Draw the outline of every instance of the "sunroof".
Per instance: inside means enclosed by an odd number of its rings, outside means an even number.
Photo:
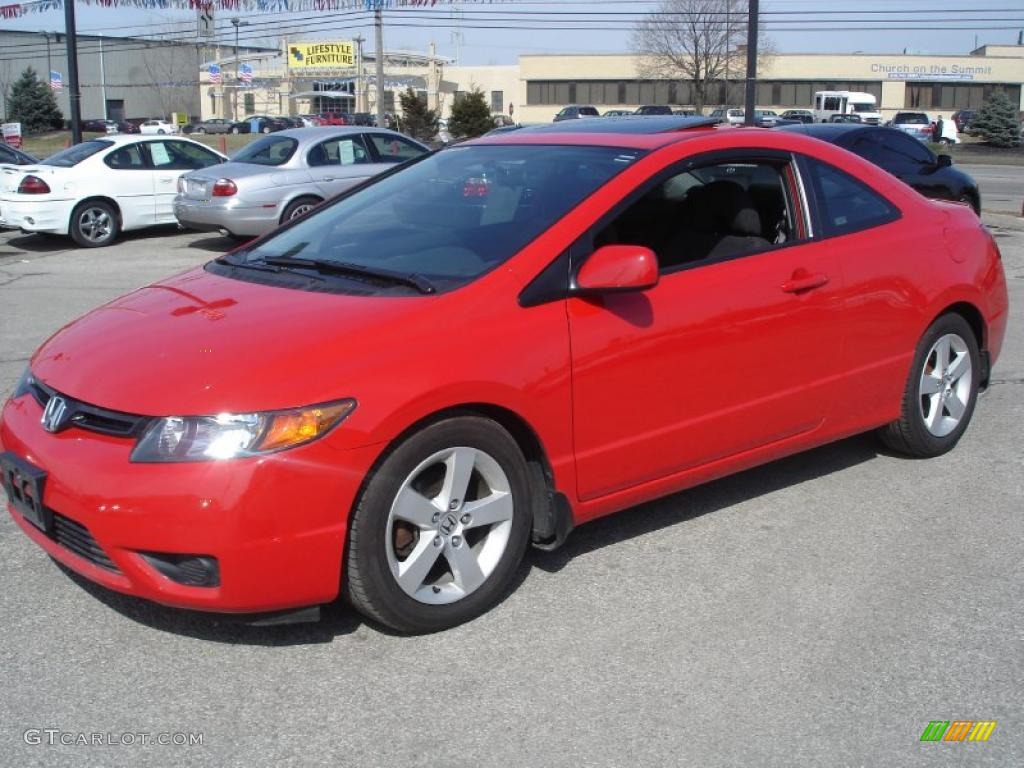
[[[599,133],[624,134],[654,134],[715,125],[719,120],[705,117],[689,117],[669,115],[631,115],[629,116],[595,117],[566,120],[556,123],[526,127],[521,130],[532,132]]]

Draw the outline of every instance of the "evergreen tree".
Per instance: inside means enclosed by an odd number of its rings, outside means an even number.
[[[405,92],[399,95],[402,112],[402,124],[404,132],[408,135],[420,141],[430,141],[437,135],[438,119],[436,112],[428,108],[425,100],[421,98],[410,86]]]
[[[45,82],[40,81],[32,67],[28,67],[12,86],[8,106],[8,119],[12,122],[21,122],[23,134],[29,134],[62,129],[64,121],[62,114],[57,104],[52,91]]]
[[[1020,143],[1020,124],[1016,108],[1004,92],[1000,90],[994,92],[981,108],[971,121],[970,127],[972,132],[981,136],[988,144],[998,147],[1017,147]]]
[[[449,130],[453,137],[462,138],[472,138],[482,135],[496,127],[489,107],[481,90],[475,88],[470,92],[453,103],[449,125]]]

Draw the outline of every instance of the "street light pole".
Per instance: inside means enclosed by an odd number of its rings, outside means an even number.
[[[378,7],[375,11],[375,34],[376,84],[377,95],[376,104],[376,112],[377,126],[383,128],[384,124],[384,63],[383,40],[383,22],[381,9]]]
[[[72,143],[76,144],[82,142],[81,119],[81,94],[80,89],[77,56],[77,36],[74,0],[65,0],[64,4],[66,42],[68,73],[68,88],[70,119],[70,124],[72,135]]]
[[[756,91],[757,87],[758,28],[759,14],[758,0],[749,0],[748,8],[747,53],[746,81],[745,86],[745,125],[752,127],[755,123]]]
[[[240,67],[239,56],[239,30],[240,26],[247,26],[248,22],[241,21],[238,17],[233,17],[230,21],[234,28],[235,36],[234,54],[235,66],[234,91],[232,105],[232,119],[237,121],[238,117],[237,112],[237,106],[240,79],[239,78]]]

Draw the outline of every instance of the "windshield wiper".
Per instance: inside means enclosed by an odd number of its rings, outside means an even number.
[[[437,289],[429,280],[419,274],[398,272],[367,266],[321,259],[297,258],[286,256],[264,258],[261,263],[272,266],[314,269],[327,274],[361,276],[413,287],[421,293],[426,294],[436,293]]]
[[[287,266],[289,265],[270,265],[260,261],[246,261],[248,260],[235,261],[223,256],[213,259],[216,263],[232,267],[274,273],[279,273],[286,271],[294,273],[294,269]],[[303,274],[304,277],[322,281],[324,278],[314,275]]]

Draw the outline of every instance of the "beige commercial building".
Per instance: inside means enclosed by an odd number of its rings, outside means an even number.
[[[524,124],[549,122],[560,108],[568,104],[591,104],[601,110],[633,109],[642,104],[693,106],[692,86],[684,80],[641,78],[638,56],[626,54],[586,55],[572,54],[522,55],[518,64],[490,66],[455,66],[432,52],[385,52],[384,110],[395,111],[399,92],[411,86],[446,118],[459,96],[475,88],[483,91],[493,113],[503,113]],[[849,90],[874,94],[885,119],[904,109],[924,110],[932,115],[979,107],[996,88],[1004,91],[1024,112],[1024,45],[988,45],[964,55],[858,54],[775,54],[761,61],[757,90],[757,106],[771,109],[811,108],[815,90]],[[375,111],[377,98],[372,54],[357,53],[352,65],[292,68],[283,52],[246,52],[238,57],[254,71],[252,85],[242,84],[235,77],[236,62],[230,58],[218,58],[222,77],[220,84],[210,84],[208,61],[201,75],[202,117],[232,117],[239,120],[250,114],[298,114],[331,111]],[[716,105],[742,105],[744,85],[739,70],[734,78],[714,84],[707,108]]]
[[[851,54],[776,54],[761,61],[757,91],[757,106],[779,110],[811,107],[815,90],[850,90],[874,94],[886,119],[899,110],[910,109],[939,113],[978,107],[994,89],[1003,89],[1023,112],[1022,89],[1024,82],[1024,45],[985,46],[965,55]],[[521,123],[547,122],[566,104],[592,104],[603,112],[610,109],[633,109],[642,104],[668,105],[686,107],[694,104],[690,84],[680,80],[653,80],[640,78],[638,57],[631,55],[521,55],[518,66],[452,67],[445,70],[445,79],[456,83],[459,93],[476,86],[485,92],[495,111],[510,112]],[[739,72],[733,80],[716,84],[709,105],[743,105],[743,81]]]

